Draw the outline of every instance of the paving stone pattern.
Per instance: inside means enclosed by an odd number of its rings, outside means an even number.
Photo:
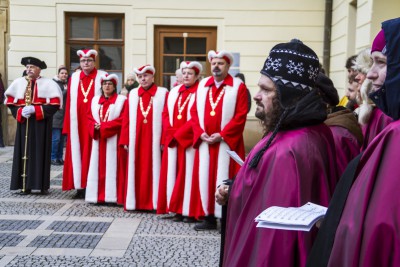
[[[62,166],[51,166],[51,187],[48,195],[42,196],[37,191],[30,195],[22,196],[9,189],[12,164],[12,157],[13,147],[0,148],[0,266],[38,266],[42,267],[67,266],[127,266],[131,267],[174,266],[218,266],[219,257],[220,235],[218,231],[196,232],[193,228],[194,224],[177,223],[151,212],[124,212],[122,207],[117,205],[91,204],[73,198],[75,191],[62,191]]]
[[[105,233],[111,224],[112,223],[100,222],[82,222],[66,221],[68,222],[60,221],[55,221],[46,229],[51,230],[53,230],[57,232],[75,232],[96,233]]]

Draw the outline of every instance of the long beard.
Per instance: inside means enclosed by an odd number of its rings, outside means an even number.
[[[264,129],[264,135],[273,130],[278,121],[282,111],[278,97],[276,96],[272,101],[272,108],[267,111],[266,111],[264,106],[263,110],[257,111],[257,108],[255,114],[255,115],[260,121]]]

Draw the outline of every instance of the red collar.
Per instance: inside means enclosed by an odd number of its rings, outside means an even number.
[[[117,93],[114,92],[109,98],[107,98],[103,95],[102,94],[99,100],[98,104],[104,104],[106,102],[114,103],[117,97]]]
[[[92,79],[95,79],[97,74],[97,70],[95,67],[87,76],[82,70],[80,74],[80,79],[85,78],[83,77],[88,77]]]
[[[185,91],[189,91],[189,93],[193,93],[196,92],[199,82],[198,79],[192,86],[188,87],[187,87],[182,84],[178,91],[180,93],[184,92]]]
[[[144,94],[147,93],[151,95],[152,96],[154,96],[156,93],[157,89],[157,85],[153,83],[151,87],[147,90],[144,89],[140,86],[138,90],[138,94],[140,97]]]
[[[233,77],[229,74],[228,73],[224,80],[222,84],[221,83],[221,87],[223,85],[233,86]],[[215,81],[213,76],[211,76],[211,78],[206,82],[205,86],[208,87],[214,85],[215,85]]]

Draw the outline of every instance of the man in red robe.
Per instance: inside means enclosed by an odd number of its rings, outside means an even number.
[[[118,178],[125,176],[120,173],[121,168],[119,168],[121,161],[126,162],[121,158],[126,156],[125,150],[118,145],[121,130],[123,109],[125,108],[126,97],[122,95],[118,95],[116,91],[119,77],[115,74],[106,75],[101,77],[102,91],[102,95],[93,97],[91,105],[91,110],[88,115],[88,120],[90,135],[93,139],[90,164],[89,168],[86,192],[85,201],[95,203],[117,203],[118,188],[120,185]]]
[[[196,218],[205,217],[204,221],[195,226],[195,230],[199,230],[216,229],[217,224],[216,219],[221,217],[221,207],[215,205],[214,193],[217,185],[221,183],[223,179],[234,177],[239,170],[240,166],[231,159],[225,150],[233,150],[243,159],[245,155],[243,137],[243,132],[246,120],[246,116],[248,108],[246,87],[240,79],[232,77],[228,72],[230,67],[233,63],[233,57],[231,53],[226,51],[214,52],[216,51],[209,51],[208,56],[213,76],[203,79],[199,84],[196,96],[196,100],[191,112],[192,113],[194,137],[193,142],[193,146],[196,150],[195,160],[193,174],[193,181],[191,199],[192,204],[197,202],[197,209],[193,214]]]
[[[154,84],[154,80],[155,68],[150,65],[146,65],[134,70],[137,76],[140,87],[136,90],[130,91],[128,98],[128,108],[124,110],[123,118],[122,131],[120,143],[128,152],[128,165],[127,176],[125,181],[126,189],[125,203],[124,208],[127,210],[156,210],[158,194],[161,160],[162,115],[167,96],[167,89]]]
[[[77,198],[84,198],[84,190],[86,187],[87,177],[89,166],[92,140],[89,134],[89,130],[87,120],[87,114],[90,109],[91,101],[94,96],[101,94],[100,76],[107,74],[103,71],[98,71],[95,67],[95,61],[97,54],[97,50],[90,50],[78,50],[77,53],[80,58],[80,63],[81,71],[77,71],[73,73],[69,81],[67,93],[67,98],[64,122],[63,133],[68,135],[63,173],[63,177],[62,190],[68,190],[77,189]]]
[[[182,62],[180,65],[183,78],[183,83],[173,88],[170,92],[168,96],[167,104],[164,109],[163,116],[163,122],[165,131],[164,146],[164,150],[162,162],[159,193],[158,202],[157,213],[161,214],[163,213],[172,212],[176,214],[172,220],[176,221],[193,222],[192,214],[190,213],[191,207],[190,198],[193,172],[194,154],[195,150],[192,148],[193,134],[190,110],[194,103],[196,91],[199,83],[198,79],[202,70],[202,66],[199,62],[193,61],[191,62]]]
[[[50,169],[51,137],[53,114],[62,106],[63,100],[61,90],[53,80],[40,77],[40,71],[47,68],[45,62],[33,57],[26,57],[21,60],[21,64],[26,67],[27,76],[15,79],[5,92],[5,103],[9,108],[13,116],[17,121],[17,128],[15,140],[13,162],[11,180],[11,190],[22,189],[21,194],[29,194],[33,190],[41,190],[41,194],[47,194],[50,186]]]

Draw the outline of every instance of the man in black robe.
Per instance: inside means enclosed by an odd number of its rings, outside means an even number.
[[[54,113],[59,109],[62,102],[62,94],[60,88],[53,80],[40,77],[40,71],[47,68],[45,62],[33,57],[26,57],[21,59],[21,64],[26,67],[26,76],[15,79],[5,92],[6,99],[5,103],[10,109],[14,117],[17,121],[17,128],[14,148],[13,163],[10,189],[13,190],[21,189],[21,194],[30,194],[32,190],[40,190],[42,194],[47,194],[50,186],[50,158],[51,152],[52,118]]]

